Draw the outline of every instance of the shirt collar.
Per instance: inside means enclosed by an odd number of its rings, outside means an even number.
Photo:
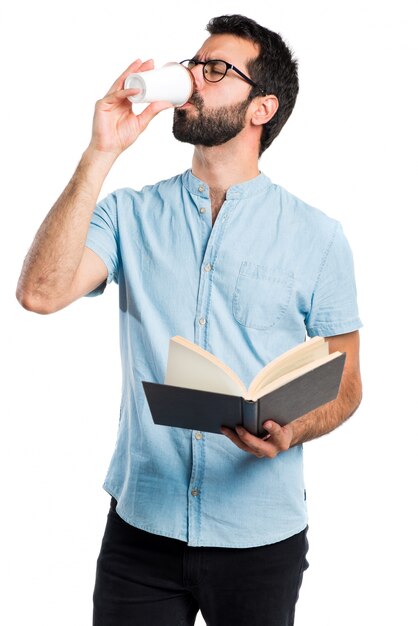
[[[237,199],[252,196],[262,191],[272,184],[271,180],[267,176],[260,172],[259,175],[252,179],[232,186],[227,191],[226,196],[227,200],[236,198]],[[191,169],[187,169],[182,175],[182,184],[187,188],[189,192],[202,198],[209,199],[209,186],[203,181],[198,178],[193,174]]]

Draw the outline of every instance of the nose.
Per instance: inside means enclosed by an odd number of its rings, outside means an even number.
[[[193,68],[189,70],[192,76],[193,81],[194,85],[194,89],[197,91],[201,89],[205,83],[205,81],[203,75],[203,65],[198,64],[193,67]]]

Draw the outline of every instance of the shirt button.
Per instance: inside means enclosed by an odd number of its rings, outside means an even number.
[[[197,432],[196,434],[195,432],[195,438],[196,440],[200,440],[203,439],[203,436],[201,432]]]
[[[203,192],[205,189],[206,188],[202,185],[200,185],[198,189],[199,192]]]
[[[202,326],[204,326],[206,323],[206,319],[204,318],[200,318],[199,320],[199,324]]]
[[[200,210],[200,214],[201,212],[202,214],[206,212],[206,208],[204,207],[202,207],[198,210]]]
[[[199,495],[200,493],[201,492],[197,489],[192,489],[191,494],[191,495],[195,497]]]
[[[212,265],[209,263],[208,263],[204,266],[204,270],[207,272],[208,272],[212,269]]]

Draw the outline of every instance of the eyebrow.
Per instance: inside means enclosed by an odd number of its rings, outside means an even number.
[[[223,61],[227,63],[228,63],[234,67],[236,67],[235,63],[233,63],[229,61],[221,56],[214,56],[211,58],[205,58],[196,54],[190,59],[193,61],[207,62],[210,61]],[[245,65],[245,71],[248,71],[247,64],[246,62]]]
[[[207,61],[212,60],[223,60],[229,62],[231,62],[224,58],[223,59],[222,54],[217,56],[211,53],[211,57],[213,58],[201,58],[205,56],[203,55],[199,55],[199,53],[196,53],[192,58],[192,60],[203,60]]]
[[[233,63],[227,59],[221,57],[223,56],[214,56],[211,59],[207,58],[203,59],[201,54],[199,57],[199,53],[197,53],[191,57],[191,60],[207,61],[212,60],[222,60],[227,62],[230,63],[235,66],[235,63]],[[243,63],[245,70],[245,71],[249,71],[249,64],[257,58],[257,56],[253,58],[247,58]]]

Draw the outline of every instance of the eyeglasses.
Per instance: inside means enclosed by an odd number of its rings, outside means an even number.
[[[211,83],[215,83],[221,81],[227,74],[228,70],[232,69],[242,78],[248,83],[261,91],[264,96],[266,94],[266,90],[258,85],[241,71],[232,64],[222,60],[215,59],[206,61],[202,61],[195,59],[186,59],[180,63],[191,70],[197,65],[203,65],[203,76],[205,80]]]

